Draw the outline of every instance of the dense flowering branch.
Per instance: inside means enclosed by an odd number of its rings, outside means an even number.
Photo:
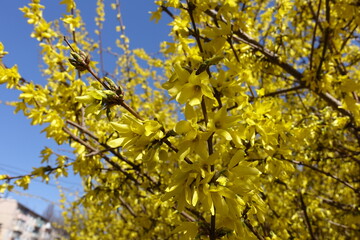
[[[70,15],[66,15],[60,20],[68,33],[64,33],[42,17],[43,6],[37,0],[21,9],[34,27],[32,36],[40,42],[45,66],[43,70],[48,83],[44,86],[31,82],[22,82],[16,66],[7,69],[0,64],[0,82],[20,91],[19,101],[12,104],[31,119],[33,124],[43,125],[47,137],[52,138],[59,144],[70,144],[76,157],[71,163],[72,170],[82,178],[85,194],[70,206],[64,206],[68,230],[74,239],[83,239],[89,235],[104,239],[116,237],[134,239],[203,239],[293,239],[352,238],[357,235],[359,186],[359,92],[360,86],[357,65],[359,61],[358,28],[360,19],[350,1],[274,1],[270,0],[230,1],[159,0],[151,18],[158,21],[165,12],[170,18],[172,41],[161,44],[162,59],[157,59],[140,49],[131,49],[123,24],[118,0],[111,4],[119,24],[113,29],[120,34],[114,49],[103,51],[104,35],[100,32],[105,20],[104,1],[97,0],[97,22],[99,38],[96,42],[89,39],[75,2],[71,0],[62,1]],[[105,73],[103,59],[109,52],[117,59],[113,73]],[[66,174],[66,160],[58,158],[52,174]],[[22,175],[14,184],[25,187],[31,179]],[[53,152],[46,148],[42,153],[43,162],[48,162]],[[73,36],[73,45],[66,41],[71,51],[63,43],[63,35]],[[11,178],[0,188],[11,190]],[[38,169],[31,178],[41,177],[43,173]],[[93,60],[98,58],[101,62],[100,71]],[[6,54],[0,44],[0,59]]]

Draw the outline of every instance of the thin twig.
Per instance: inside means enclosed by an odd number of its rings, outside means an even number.
[[[123,197],[119,196],[119,199],[123,206],[129,211],[132,216],[136,218],[137,216],[137,215],[131,206],[125,201]]]
[[[340,48],[340,51],[342,51],[353,34],[358,26],[359,25],[355,25],[355,27],[350,31],[348,36],[343,42]]]
[[[195,36],[200,53],[204,53],[204,51],[201,43],[200,34],[199,30],[197,28],[196,23],[194,19],[193,12],[194,11],[196,7],[192,2],[188,1],[187,0],[188,6],[187,10],[190,17]],[[210,240],[215,240],[216,238],[216,208],[214,212],[214,213],[215,214],[211,215],[210,224],[210,231],[209,235]],[[203,114],[206,127],[208,124],[208,117],[205,100],[205,98],[203,95],[201,103],[201,107]],[[213,135],[212,135],[207,139],[209,156],[213,154]],[[209,76],[210,77],[211,77],[211,73],[209,69],[209,66],[206,66],[206,70]],[[216,167],[212,163],[211,167],[211,171],[214,172]],[[213,179],[210,181],[214,181],[214,177]]]
[[[199,34],[199,30],[197,28],[196,23],[194,19],[193,12],[196,7],[193,3],[187,0],[188,7],[187,10],[189,14],[191,20],[192,26],[194,30],[195,36],[195,38],[197,42],[197,44],[201,53],[203,53],[203,50]]]
[[[72,33],[73,42],[76,44],[77,43],[75,30],[73,30]],[[75,14],[73,6],[71,9],[71,14],[74,19],[75,15]]]
[[[304,103],[304,102],[297,90],[296,89],[296,94],[298,97],[301,104],[305,110],[308,116],[310,115],[310,113],[308,109]]]
[[[250,209],[249,205],[248,207],[247,205],[242,214],[242,216],[243,220],[245,224],[252,233],[256,236],[258,240],[265,240],[260,234],[252,225],[248,218],[247,213]]]
[[[281,160],[282,160],[293,163],[297,165],[301,165],[305,167],[309,168],[315,171],[323,174],[343,184],[351,189],[356,193],[359,193],[360,191],[359,189],[357,189],[354,187],[349,183],[335,176],[330,173],[317,168],[317,167],[311,165],[298,161],[287,159],[281,158]]]
[[[295,91],[306,88],[305,86],[300,85],[298,86],[286,89],[284,89],[273,92],[265,94],[263,97],[269,97],[278,95],[290,92]]]
[[[138,119],[143,121],[144,119],[132,108],[124,101],[123,96],[119,96],[116,98],[117,102],[116,103],[124,108],[134,116]],[[93,71],[89,65],[84,62],[82,62],[83,65],[86,69],[98,82],[102,84],[105,89],[110,90],[112,89],[107,85],[105,81],[104,81]],[[67,40],[65,36],[64,37],[64,41],[68,44],[72,51],[76,53],[76,51],[72,48],[70,44]],[[121,90],[121,87],[120,88]]]
[[[312,240],[316,240],[317,239],[314,234],[312,229],[312,225],[311,225],[309,216],[308,216],[306,207],[305,203],[303,199],[302,193],[300,192],[299,194],[300,198],[301,208],[304,214],[305,221],[307,226],[308,226],[309,233],[311,237]]]
[[[349,226],[344,225],[339,223],[334,222],[330,220],[328,222],[333,225],[339,227],[343,228],[344,229],[353,231],[360,232],[360,228],[353,228]]]
[[[319,15],[321,6],[321,2],[323,1],[319,0],[318,9],[315,20],[315,26],[313,32],[311,48],[310,57],[310,70],[312,69],[313,59],[314,48],[316,36],[316,31],[318,26],[319,20]],[[307,4],[311,5],[311,2],[310,2]]]
[[[260,52],[272,63],[280,67],[293,77],[302,85],[306,85],[306,82],[303,81],[303,74],[301,73],[289,64],[280,60],[278,55],[263,46],[244,32],[240,30],[234,32],[235,35],[232,36],[235,41],[243,42],[247,44]],[[341,107],[342,106],[341,102],[328,93],[324,93],[320,91],[321,90],[317,89],[310,89],[313,91],[322,99],[326,101],[330,106],[344,115],[349,116],[354,123],[354,119],[351,113],[347,110]],[[216,10],[206,10],[205,13],[213,17],[218,16],[222,21],[227,22],[223,17],[218,15]]]
[[[179,150],[175,147],[173,146],[171,142],[167,139],[166,138],[163,142],[171,149],[175,152],[177,153]],[[193,164],[193,162],[186,157],[183,159],[189,164]]]
[[[125,67],[128,80],[129,79],[131,79],[130,74],[131,76],[130,69],[131,71],[130,62],[130,57],[129,52],[130,54],[129,48],[129,44],[126,40],[126,38],[120,38],[120,41],[122,41],[124,48],[125,60],[126,58]],[[123,23],[121,11],[120,2],[119,0],[116,0],[117,18],[118,21],[120,26],[120,31],[122,36],[125,36],[125,27]]]
[[[360,213],[360,209],[357,209],[357,206],[355,205],[341,203],[336,201],[332,199],[329,199],[318,196],[314,196],[322,200],[322,202],[337,208],[342,210],[345,211],[351,212],[359,214]]]
[[[103,155],[100,155],[103,159],[117,170],[124,174],[127,178],[131,180],[137,185],[141,185],[133,176],[124,170],[116,163],[108,157],[107,156],[102,154]],[[69,135],[71,139],[81,144],[92,151],[93,152],[99,152],[99,150],[92,146],[88,143],[82,139],[73,134],[67,127],[63,127],[63,131]]]
[[[66,168],[72,165],[73,164],[64,164],[64,165],[56,167],[52,167],[48,165],[49,166],[41,167],[37,168],[39,169],[43,169],[46,174],[49,175],[53,172],[57,170],[57,169]],[[35,174],[29,174],[14,176],[7,176],[2,178],[1,180],[9,181],[11,180],[20,179],[26,177],[31,177],[29,178],[38,177],[42,177],[38,175],[34,173]]]
[[[104,63],[103,51],[102,42],[102,28],[99,27],[99,35],[98,33],[99,39],[99,51],[100,63],[100,67],[102,76],[105,76]]]
[[[234,47],[232,42],[232,38],[230,37],[228,37],[227,40],[228,44],[229,42],[230,48],[231,48],[233,53],[235,57],[237,62],[240,63],[240,60],[236,51]],[[246,86],[247,85],[250,92],[252,96],[252,98],[255,98],[255,96],[253,91],[251,87],[252,86],[248,86],[250,85],[246,82]]]
[[[322,66],[324,62],[330,39],[330,5],[329,0],[326,0],[326,19],[328,26],[327,26],[323,35],[323,43],[324,41],[322,52],[322,56],[321,56],[319,65],[317,70],[316,77],[317,80],[321,78],[320,77]]]
[[[119,153],[116,152],[115,149],[111,148],[106,144],[104,143],[100,143],[98,138],[91,132],[85,127],[78,124],[69,120],[65,121],[71,125],[88,135],[92,138],[100,145],[106,149],[102,150],[99,150],[93,151],[89,154],[86,155],[88,156],[99,155],[103,155],[104,152],[109,151],[119,159],[132,167],[137,173],[138,174],[145,177],[151,182],[155,185],[159,185],[159,183],[153,178],[146,174],[141,172],[139,166],[132,162],[128,160]]]

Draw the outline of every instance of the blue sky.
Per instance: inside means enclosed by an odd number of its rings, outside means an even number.
[[[46,146],[50,147],[60,153],[69,151],[68,146],[59,146],[53,141],[41,133],[42,126],[32,126],[29,120],[20,113],[15,115],[12,108],[4,103],[16,100],[18,95],[18,91],[6,89],[4,85],[0,85],[0,174],[17,175],[22,175],[31,171],[33,166],[40,166],[40,151]],[[10,67],[17,63],[21,75],[26,79],[42,84],[46,81],[41,75],[39,68],[41,61],[40,49],[36,40],[31,38],[32,26],[28,24],[19,8],[27,4],[31,0],[2,0],[2,12],[0,16],[0,41],[5,45],[5,51],[9,52],[2,61]],[[164,19],[157,24],[150,22],[150,16],[149,11],[154,11],[156,7],[152,0],[124,0],[120,2],[127,35],[130,39],[130,48],[144,48],[149,54],[158,52],[160,42],[168,40],[169,27],[167,25],[168,17],[164,15]],[[17,193],[6,193],[7,197],[14,198],[38,213],[42,213],[47,206],[49,201],[57,202],[59,198],[57,186],[61,187],[69,195],[81,190],[81,185],[76,175],[69,178],[61,178],[58,183],[52,181],[47,185],[38,181],[32,183],[27,191],[16,188]],[[77,0],[77,6],[90,33],[94,33],[95,21],[94,23],[96,0]],[[60,0],[42,0],[41,4],[45,5],[44,17],[49,21],[61,17],[65,12],[65,7],[59,4]],[[104,27],[104,47],[113,46],[116,38],[115,25],[115,14],[113,10],[107,17],[107,23]],[[105,1],[107,10],[111,11],[110,6],[111,1]],[[105,63],[110,60],[112,59],[105,59]]]

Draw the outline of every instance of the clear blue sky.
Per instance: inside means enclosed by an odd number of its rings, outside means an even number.
[[[14,115],[12,107],[6,105],[5,102],[17,100],[18,91],[6,89],[4,85],[0,85],[0,174],[21,175],[30,172],[34,166],[40,166],[40,152],[45,145],[59,152],[70,150],[65,146],[58,146],[54,141],[46,138],[45,134],[41,134],[42,126],[30,126],[30,120],[25,118],[21,113]],[[9,52],[3,60],[6,65],[10,67],[17,63],[20,72],[24,78],[41,84],[45,82],[40,72],[39,67],[41,60],[40,49],[36,40],[31,38],[32,26],[28,24],[19,8],[27,4],[31,0],[2,0],[2,11],[0,15],[0,41],[5,45],[5,51]],[[157,24],[150,22],[150,16],[149,11],[154,11],[156,7],[152,0],[121,0],[121,5],[124,23],[126,27],[126,33],[130,40],[130,48],[143,48],[150,53],[158,52],[160,42],[168,40],[169,27],[167,25],[168,17],[164,15],[164,19]],[[38,213],[42,213],[50,201],[58,202],[59,196],[57,188],[54,182],[49,185],[39,182],[32,182],[28,190],[24,192],[19,188],[15,189],[23,193],[7,193],[8,197],[14,198]],[[77,0],[77,5],[88,28],[90,33],[93,33],[96,2],[95,0]],[[117,34],[114,30],[115,14],[110,8],[111,1],[105,1],[107,10],[111,11],[107,17],[108,24],[104,26],[104,46],[113,46]],[[65,12],[65,7],[59,4],[60,0],[42,0],[41,3],[46,6],[44,17],[49,21],[61,17]],[[81,185],[76,175],[69,178],[60,178],[60,185],[67,194],[81,190]],[[111,60],[106,58],[104,63]]]

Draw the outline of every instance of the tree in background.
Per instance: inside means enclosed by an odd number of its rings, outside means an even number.
[[[64,237],[67,237],[69,234],[65,231],[64,220],[64,219],[60,211],[56,209],[54,204],[52,203],[50,203],[43,212],[42,215],[45,219],[51,223],[51,228],[55,229],[56,232],[60,235]]]
[[[61,215],[59,215],[59,212],[56,208],[55,210],[55,205],[52,203],[50,203],[43,212],[42,215],[44,218],[51,222],[55,224],[63,225],[63,219]]]
[[[119,38],[116,42],[118,49],[109,51],[117,58],[114,72],[105,72],[102,57],[105,52],[101,40],[101,30],[105,20],[104,1],[98,0],[96,22],[100,41],[90,39],[73,0],[64,0],[68,13],[58,21],[48,22],[42,17],[43,6],[36,0],[28,5],[21,9],[34,29],[31,36],[39,41],[45,65],[43,72],[47,79],[46,86],[27,81],[18,74],[17,67],[1,68],[0,82],[21,91],[18,102],[13,103],[17,111],[32,119],[32,124],[45,126],[43,131],[60,145],[69,144],[73,149],[75,158],[61,155],[46,147],[42,152],[44,166],[23,177],[3,176],[2,191],[11,189],[14,184],[26,188],[33,178],[39,177],[46,181],[52,176],[66,176],[70,170],[82,177],[85,194],[71,204],[63,204],[65,222],[72,239],[112,239],[116,237],[135,239],[222,239],[359,239],[360,219],[360,105],[359,2],[354,0],[247,0],[201,1],[159,0],[151,18],[157,22],[162,16],[170,18],[172,42],[161,43],[162,58],[155,59],[140,49],[131,49],[122,24],[119,0],[114,1],[110,6],[117,11]],[[100,65],[94,61],[99,51]],[[6,54],[1,44],[0,53],[2,57]],[[50,158],[56,158],[56,163],[50,164]],[[63,25],[68,31],[61,31]]]
[[[51,221],[55,220],[56,216],[55,208],[54,204],[50,203],[51,204],[48,204],[47,208],[43,211],[42,216],[48,220]]]

